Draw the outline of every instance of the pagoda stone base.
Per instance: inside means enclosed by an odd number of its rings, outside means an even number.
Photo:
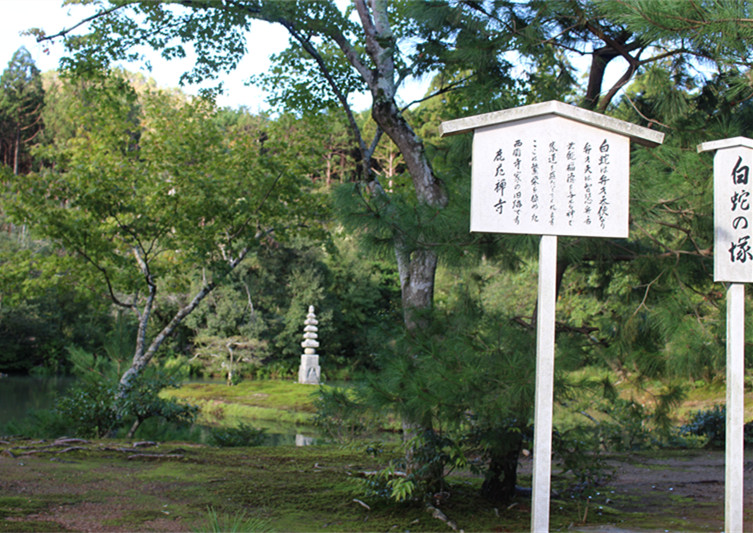
[[[320,384],[320,376],[321,370],[319,364],[319,356],[315,354],[303,354],[301,357],[301,363],[299,369],[299,375],[298,382],[302,384],[312,384],[316,385]]]

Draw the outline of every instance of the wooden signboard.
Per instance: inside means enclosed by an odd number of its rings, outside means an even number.
[[[628,203],[620,200],[629,197],[629,141],[627,137],[561,116],[527,118],[513,123],[480,128],[474,131],[471,209],[471,231],[547,235],[565,235],[615,237],[628,237]]]
[[[554,367],[557,236],[628,237],[629,173],[629,146],[631,140],[650,146],[658,145],[663,139],[662,133],[555,101],[532,105],[445,122],[439,128],[443,136],[473,131],[471,202],[471,231],[540,235],[538,300],[532,518],[531,532],[547,532],[549,528],[553,386]]]
[[[714,280],[745,283],[753,281],[753,207],[753,176],[749,173],[753,165],[753,140],[742,137],[704,143],[698,147],[699,151],[715,151],[714,160]]]
[[[725,467],[725,532],[743,533],[744,430],[744,382],[745,370],[744,283],[753,281],[753,211],[751,198],[752,188],[750,170],[753,166],[753,139],[738,137],[704,143],[698,146],[698,152],[714,151],[714,281],[730,282],[727,291],[727,335]]]

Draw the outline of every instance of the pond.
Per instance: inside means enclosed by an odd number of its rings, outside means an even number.
[[[42,377],[20,376],[5,376],[0,378],[0,429],[12,421],[17,421],[24,418],[31,410],[48,409],[54,406],[55,399],[74,383],[74,378],[68,377]]]
[[[75,383],[75,378],[66,377],[2,376],[0,380],[0,435],[8,423],[22,420],[29,412],[34,410],[51,409],[55,404],[56,399]],[[286,424],[276,423],[272,425],[248,420],[248,424],[266,431],[266,437],[265,444],[275,446],[295,445],[299,446],[317,444],[316,429],[312,427],[300,428],[292,424]],[[202,436],[207,437],[207,431],[201,431]]]

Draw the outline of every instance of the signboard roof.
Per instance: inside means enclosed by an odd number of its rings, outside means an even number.
[[[753,148],[753,139],[739,136],[736,137],[702,143],[697,146],[697,151],[700,152],[711,151],[735,147],[742,147]]]
[[[651,147],[662,143],[665,134],[660,132],[598,113],[580,108],[557,101],[550,101],[542,103],[535,104],[447,121],[440,124],[440,135],[445,136],[468,132],[480,128],[548,115],[561,116],[579,122],[629,137],[633,141]]]

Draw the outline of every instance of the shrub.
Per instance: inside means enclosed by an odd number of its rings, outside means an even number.
[[[390,461],[386,467],[371,474],[360,480],[362,490],[366,496],[398,502],[430,500],[446,490],[445,475],[457,468],[467,467],[467,461],[458,442],[448,435],[439,433],[433,430],[423,430],[403,444],[404,448],[411,451],[404,457]]]
[[[116,400],[116,409],[123,418],[124,422],[133,420],[133,424],[127,436],[128,438],[132,437],[136,430],[144,420],[154,417],[160,417],[166,421],[181,424],[191,424],[195,419],[198,412],[198,407],[170,399],[163,398],[159,396],[160,391],[166,388],[178,388],[178,384],[175,380],[160,374],[150,376],[142,374],[133,381],[132,386],[125,397]]]
[[[701,436],[706,438],[705,446],[709,448],[724,448],[725,444],[726,416],[726,409],[724,405],[716,405],[710,409],[698,411],[693,414],[689,422],[680,428],[680,434],[683,435]]]
[[[651,447],[652,443],[651,428],[647,425],[651,415],[644,406],[633,400],[627,400],[620,398],[615,398],[610,402],[604,404],[601,409],[609,418],[599,425],[601,441],[610,449],[616,451],[633,451]]]
[[[85,379],[67,391],[56,403],[55,411],[66,424],[65,433],[87,438],[96,438],[103,437],[127,425],[131,426],[127,436],[131,438],[142,422],[150,418],[159,417],[168,422],[179,424],[189,424],[194,422],[199,407],[163,398],[158,395],[163,388],[178,386],[175,381],[160,374],[150,375],[141,375],[135,379],[129,392],[123,398],[117,395],[117,381],[103,377],[103,382],[97,382],[92,379]]]
[[[115,387],[107,384],[96,384],[86,382],[81,384],[73,386],[65,395],[58,399],[55,409],[68,424],[69,432],[76,436],[86,438],[97,438],[105,436],[114,429],[118,419],[114,403],[115,393]]]
[[[18,435],[30,438],[56,438],[64,435],[69,434],[69,423],[57,410],[51,409],[30,410],[22,420],[8,422],[0,431],[4,435]]]
[[[364,402],[359,399],[354,391],[349,389],[328,387],[320,387],[318,395],[314,403],[317,412],[313,422],[326,437],[340,443],[346,443],[351,442],[365,431],[372,423],[372,415]]]
[[[565,431],[553,430],[553,439],[552,443],[554,454],[559,460],[561,465],[560,478],[569,472],[573,477],[573,482],[568,488],[571,496],[586,499],[591,496],[595,489],[613,477],[615,471],[609,467],[600,452],[597,440],[598,434],[588,428],[576,427]]]

